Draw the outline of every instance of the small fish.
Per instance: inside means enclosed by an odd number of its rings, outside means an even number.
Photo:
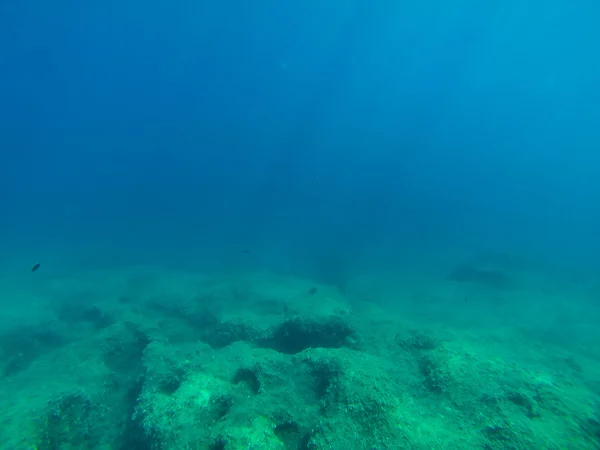
[[[35,264],[31,267],[31,271],[32,273],[37,271],[40,268],[41,264],[42,263],[37,263]]]
[[[314,296],[317,292],[319,290],[315,287],[311,287],[308,292],[309,297],[310,296]]]

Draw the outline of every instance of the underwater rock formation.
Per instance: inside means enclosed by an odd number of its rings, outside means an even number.
[[[312,293],[313,281],[257,275],[236,281],[234,290],[229,279],[157,282],[160,288],[146,289],[147,294],[126,295],[118,290],[103,303],[95,300],[92,307],[74,306],[71,300],[55,305],[56,319],[7,331],[0,339],[6,369],[0,385],[3,402],[0,440],[6,449],[230,450],[273,449],[277,450],[483,448],[489,449],[520,448],[534,449],[563,448],[593,449],[598,444],[597,417],[585,401],[591,393],[581,378],[586,366],[578,357],[561,358],[561,371],[551,373],[542,366],[523,367],[497,356],[490,358],[489,343],[431,326],[419,328],[371,304],[359,314],[335,288],[321,285]],[[11,347],[27,350],[22,364],[15,364]],[[169,291],[165,286],[182,286],[188,281],[189,293]]]

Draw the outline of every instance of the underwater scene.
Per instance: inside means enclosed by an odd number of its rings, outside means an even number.
[[[130,0],[91,2],[64,0],[60,2],[3,1],[0,8],[0,450],[600,450],[600,3],[591,0],[414,2],[378,0],[167,2]]]

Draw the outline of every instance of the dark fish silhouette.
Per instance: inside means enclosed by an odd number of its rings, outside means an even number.
[[[31,271],[32,273],[37,271],[40,268],[41,264],[42,263],[37,263],[32,266]]]
[[[317,293],[318,289],[315,287],[313,287],[309,289],[308,294],[309,296],[313,296]]]

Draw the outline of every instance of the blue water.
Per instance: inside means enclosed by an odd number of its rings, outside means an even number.
[[[0,1],[0,436],[0,449],[282,449],[591,449],[600,446],[600,309],[600,4],[597,0],[499,1],[463,0],[428,2],[377,0],[274,1],[4,1]]]
[[[594,269],[599,267],[600,120],[600,6],[594,1],[507,2],[445,1],[417,5],[397,1],[261,2],[158,2],[112,1],[85,3],[69,1],[56,3],[4,2],[0,6],[0,235],[3,268],[18,271],[39,259],[48,271],[87,266],[145,264],[192,266],[205,269],[260,268],[310,275],[325,259],[348,270],[374,270],[445,260],[479,251],[506,252]]]

